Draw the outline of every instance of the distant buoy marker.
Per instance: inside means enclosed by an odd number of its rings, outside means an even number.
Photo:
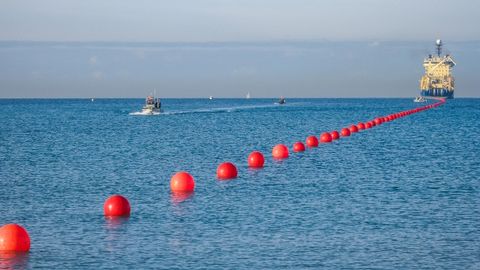
[[[306,140],[306,144],[307,146],[312,148],[314,147],[318,147],[319,143],[318,138],[317,140],[316,136],[308,136]]]
[[[351,125],[349,129],[351,133],[355,133],[358,132],[358,127],[355,125]]]
[[[326,132],[322,133],[320,137],[320,141],[323,143],[328,143],[332,142],[332,135],[330,133]]]
[[[351,134],[350,130],[347,128],[342,128],[341,132],[341,136],[346,137],[350,136]]]
[[[305,151],[305,145],[301,142],[297,142],[293,144],[293,151],[296,152],[301,152]]]
[[[237,170],[236,166],[233,163],[229,162],[225,162],[221,164],[220,164],[217,169],[217,178],[221,180],[224,180],[236,178],[238,173]]]
[[[272,150],[272,154],[273,158],[278,159],[284,159],[288,158],[289,154],[288,149],[286,146],[282,144],[277,144]]]
[[[335,130],[330,133],[332,137],[332,140],[336,140],[340,138],[340,135],[338,131]]]
[[[126,198],[121,195],[116,194],[111,196],[105,201],[104,206],[104,215],[107,216],[111,217],[116,216],[129,216],[131,210],[129,202]]]
[[[248,166],[251,168],[260,168],[264,167],[264,157],[262,153],[258,151],[254,151],[249,155],[248,160]]]
[[[21,226],[17,224],[6,224],[0,228],[0,251],[19,252],[25,252],[29,251],[30,247],[30,238],[28,232]]]
[[[195,183],[194,179],[188,172],[183,171],[179,172],[178,172],[171,177],[170,185],[172,193],[173,192],[193,192],[195,187]]]

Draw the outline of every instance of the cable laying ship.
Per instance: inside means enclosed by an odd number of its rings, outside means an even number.
[[[452,58],[449,54],[442,56],[442,42],[439,38],[436,42],[437,55],[435,56],[430,55],[424,59],[423,65],[425,69],[425,73],[422,77],[420,81],[421,96],[432,97],[454,98],[454,78],[451,74],[451,70],[456,64]]]

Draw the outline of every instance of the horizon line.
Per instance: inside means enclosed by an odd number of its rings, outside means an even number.
[[[393,39],[368,39],[340,40],[318,39],[284,39],[262,40],[239,40],[209,41],[145,41],[143,40],[139,41],[117,40],[63,40],[18,40],[0,39],[0,43],[26,43],[49,44],[116,44],[120,43],[125,44],[168,44],[172,45],[181,44],[242,44],[296,44],[309,43],[313,44],[326,43],[414,43],[435,42],[435,40],[425,39],[420,40],[416,39],[395,40]],[[461,43],[480,42],[480,39],[451,40],[445,39],[441,39],[447,41],[447,43]]]

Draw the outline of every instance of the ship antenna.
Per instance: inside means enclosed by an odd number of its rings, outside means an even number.
[[[443,45],[441,40],[439,39],[437,39],[436,42],[437,55],[440,56],[441,54],[442,49],[442,45]]]

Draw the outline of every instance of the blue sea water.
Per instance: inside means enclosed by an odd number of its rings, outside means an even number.
[[[439,107],[396,120],[302,153],[292,153],[288,159],[280,162],[271,159],[271,148],[278,143],[292,144],[307,137],[417,106],[411,99],[288,99],[285,106],[274,105],[272,99],[163,99],[164,114],[156,116],[133,116],[128,113],[140,110],[144,101],[139,99],[98,99],[93,102],[86,99],[2,99],[0,103],[0,224],[19,223],[28,230],[32,242],[29,254],[13,257],[0,255],[0,267],[59,269],[290,269],[316,268],[335,269],[480,269],[480,140],[479,135],[480,99],[454,99]],[[132,213],[131,218],[111,221],[103,217],[103,204],[108,195],[123,194],[131,201]],[[179,170],[189,171],[197,181],[194,195],[182,201],[171,194],[169,188],[170,177]],[[218,181],[215,174],[217,165],[225,161],[235,162],[239,171],[239,178],[228,181]],[[262,151],[266,158],[265,169],[248,170],[246,159],[252,150]]]

